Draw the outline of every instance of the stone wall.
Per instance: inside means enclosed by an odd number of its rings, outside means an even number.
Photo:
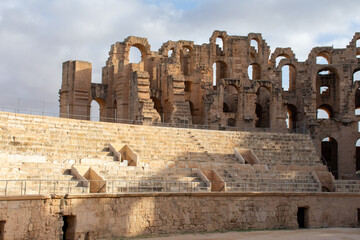
[[[310,228],[327,227],[358,227],[358,209],[360,209],[360,194],[320,193],[315,194],[263,193],[225,193],[191,193],[168,194],[164,193],[111,195],[107,194],[97,195],[36,196],[18,197],[0,197],[0,221],[5,221],[5,239],[45,239],[49,240],[62,238],[63,216],[69,216],[68,235],[73,226],[73,239],[109,239],[113,237],[146,235],[167,233],[211,231],[219,231],[239,229],[268,229],[299,228],[297,217],[298,208],[303,207],[307,209],[305,216],[305,226]]]

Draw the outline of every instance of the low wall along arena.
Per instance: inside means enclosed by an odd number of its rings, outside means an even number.
[[[1,197],[0,213],[1,225],[5,226],[4,239],[61,239],[64,231],[68,239],[109,239],[113,237],[145,235],[169,233],[212,231],[219,231],[239,229],[292,229],[302,227],[312,228],[329,227],[359,227],[358,213],[360,208],[359,194],[327,193],[308,194],[270,193],[179,193],[175,194],[161,193],[145,193],[143,194],[118,194],[55,196],[45,195],[22,197]]]

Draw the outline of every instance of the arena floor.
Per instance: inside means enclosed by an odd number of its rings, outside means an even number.
[[[286,240],[319,240],[323,239],[330,240],[360,240],[360,228],[325,228],[321,229],[315,229],[293,230],[283,230],[261,231],[230,232],[222,233],[210,233],[188,234],[175,235],[158,237],[150,238],[135,238],[138,240],[143,240],[147,239],[156,240],[185,240],[183,239],[190,240],[277,240],[281,239]]]

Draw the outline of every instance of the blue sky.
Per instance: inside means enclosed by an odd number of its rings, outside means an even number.
[[[6,105],[14,106],[19,105],[18,97],[28,100],[21,100],[20,105],[42,105],[42,101],[52,102],[51,111],[57,112],[58,91],[61,84],[62,62],[69,60],[83,60],[91,62],[93,67],[93,82],[101,82],[101,68],[105,65],[111,45],[117,41],[122,41],[129,35],[147,37],[153,51],[157,51],[163,43],[169,40],[193,40],[196,44],[208,43],[209,38],[214,30],[225,30],[230,35],[246,36],[250,32],[260,32],[273,52],[276,47],[291,47],[300,61],[304,61],[313,47],[322,45],[344,48],[351,40],[355,32],[360,30],[360,5],[358,0],[252,0],[178,0],[174,1],[158,0],[40,0],[0,0],[0,107]]]

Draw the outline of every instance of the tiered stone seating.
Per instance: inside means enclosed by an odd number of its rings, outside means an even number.
[[[305,135],[265,133],[256,133],[157,127],[99,122],[94,122],[26,115],[0,112],[0,156],[10,161],[19,158],[18,165],[33,162],[32,168],[39,169],[46,165],[50,169],[39,170],[39,174],[27,172],[20,176],[28,179],[28,176],[43,176],[60,180],[65,178],[61,172],[70,168],[73,163],[94,168],[105,181],[123,180],[146,184],[150,182],[184,182],[188,185],[196,186],[196,191],[207,191],[200,179],[194,179],[191,170],[178,170],[184,168],[216,169],[220,173],[225,170],[229,171],[233,168],[241,168],[241,164],[236,160],[233,147],[251,149],[265,169],[261,174],[246,175],[239,177],[238,182],[255,182],[260,186],[262,182],[270,180],[287,183],[286,176],[272,167],[279,165],[317,166],[321,164],[315,153],[315,149],[309,136]],[[119,162],[114,162],[108,151],[108,143],[120,150],[126,144],[137,156],[137,167],[132,170],[128,167],[125,174]],[[302,170],[297,173],[290,172],[300,184],[303,179],[311,181],[312,169],[308,169],[307,174]],[[283,191],[316,191],[306,186],[302,189],[287,188]],[[156,189],[164,191],[172,188],[161,186]],[[236,190],[235,186],[228,183],[228,189]],[[7,173],[2,175],[3,179],[9,179]],[[57,171],[58,166],[63,166],[62,171]],[[225,177],[227,182],[234,181]],[[111,185],[107,183],[107,189]]]
[[[32,163],[28,162],[19,163],[6,162],[6,166],[0,169],[0,179],[5,179],[0,181],[0,194],[9,195],[32,194],[51,193],[55,194],[78,193],[87,193],[87,188],[77,181],[72,181],[74,179],[69,170],[70,166],[61,164]]]
[[[107,164],[105,167],[101,166],[91,166],[91,168],[99,174],[108,184],[108,188],[107,192],[111,192],[116,191],[116,192],[137,191],[148,191],[152,189],[157,191],[168,192],[177,192],[194,191],[198,192],[203,191],[210,191],[210,189],[201,179],[197,174],[196,170],[185,168],[169,168],[165,169],[159,168],[148,168],[127,166],[120,166],[115,162],[112,164]]]
[[[244,192],[259,191],[271,192],[275,191],[294,192],[321,192],[321,185],[315,177],[313,172],[307,171],[291,171],[268,169],[265,167],[255,169],[249,165],[246,167],[235,169],[227,169],[220,172],[221,176],[226,182],[226,191],[240,191]]]
[[[335,191],[338,192],[360,192],[360,180],[335,180]]]

